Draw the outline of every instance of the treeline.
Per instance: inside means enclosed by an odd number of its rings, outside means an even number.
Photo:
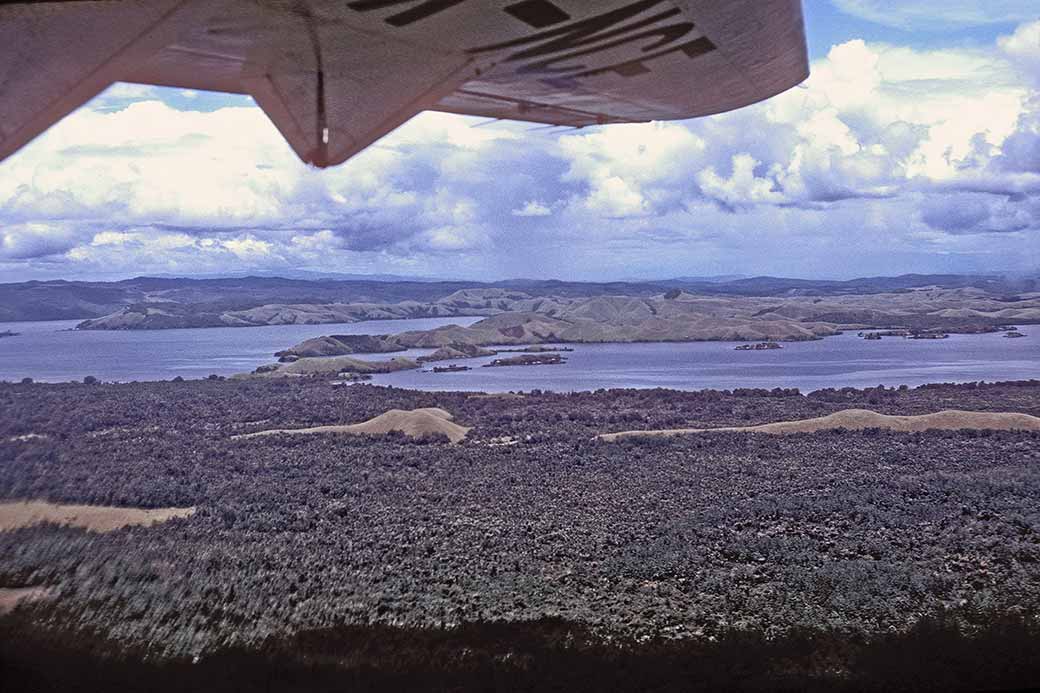
[[[554,618],[514,623],[467,623],[451,629],[416,629],[382,626],[341,626],[270,639],[259,649],[221,648],[202,657],[157,660],[142,649],[127,648],[98,634],[86,641],[79,632],[43,630],[20,614],[0,619],[0,681],[13,690],[52,691],[81,690],[87,681],[91,689],[155,693],[203,690],[213,693],[352,690],[437,691],[483,690],[496,691],[672,691],[676,690],[931,691],[1031,690],[1040,679],[1040,630],[1035,620],[1001,614],[975,614],[976,626],[964,627],[963,620],[942,616],[924,617],[906,631],[871,637],[816,629],[799,629],[774,638],[739,630],[728,631],[714,640],[603,640],[583,625]]]

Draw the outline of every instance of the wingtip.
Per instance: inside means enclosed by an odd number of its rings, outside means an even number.
[[[326,147],[319,147],[312,150],[305,156],[301,157],[304,163],[319,169],[329,168],[332,164],[329,159]]]

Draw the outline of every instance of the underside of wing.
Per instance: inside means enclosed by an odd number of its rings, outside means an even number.
[[[721,112],[759,101],[799,83],[808,74],[800,0],[314,0],[120,0],[116,2],[20,3],[0,7],[0,158],[7,155],[116,80],[251,94],[303,161],[320,167],[340,163],[423,109],[572,126],[685,118]]]
[[[514,20],[510,26],[514,36],[468,49],[473,56],[493,56],[491,68],[436,105],[439,111],[576,126],[690,118],[724,112],[760,101],[798,84],[809,75],[800,1],[796,0],[643,0],[639,2],[594,3],[536,0],[508,4],[502,11]]]
[[[105,2],[62,3],[58,2],[0,4],[0,159],[5,158],[40,134],[56,121],[126,75],[128,66],[147,59],[163,46],[172,43],[182,30],[205,19],[202,3],[177,0],[160,0],[153,2],[128,2],[123,3]]]
[[[339,3],[297,2],[228,5],[208,23],[194,28],[126,76],[129,81],[250,94],[254,98],[302,160],[320,167],[338,164],[421,111],[429,108],[472,76],[473,57],[434,46],[401,43],[350,20],[356,13]]]
[[[490,91],[476,91],[476,85],[465,85],[437,103],[432,110],[463,115],[481,116],[498,119],[505,119],[579,128],[591,125],[624,122],[636,122],[601,112],[587,111],[566,106],[552,104]]]

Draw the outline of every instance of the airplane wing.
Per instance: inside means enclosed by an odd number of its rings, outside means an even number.
[[[800,0],[79,0],[60,2],[15,2],[0,5],[0,159],[8,156],[116,80],[252,95],[303,161],[321,167],[340,163],[424,109],[570,126],[687,118],[733,110],[776,94],[806,79],[808,69]]]

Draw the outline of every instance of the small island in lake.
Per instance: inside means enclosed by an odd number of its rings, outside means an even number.
[[[236,378],[274,377],[298,377],[311,376],[322,377],[333,376],[340,380],[357,375],[381,374],[419,368],[419,363],[413,360],[404,358],[393,358],[387,361],[367,361],[344,356],[334,357],[312,357],[300,358],[287,362],[272,363],[259,366],[251,373],[232,376]]]
[[[739,351],[758,350],[770,350],[781,349],[783,348],[779,343],[770,341],[771,342],[764,342],[753,344],[745,344],[739,345],[734,349]]]
[[[20,333],[15,332],[8,330],[6,331],[0,332],[0,338],[6,337],[10,337],[19,336]]]
[[[516,349],[496,349],[496,353],[537,353],[560,352],[572,352],[575,350],[571,347],[559,346],[534,345]]]
[[[495,355],[498,352],[482,348],[476,345],[461,343],[453,343],[436,349],[432,354],[418,357],[415,361],[422,363],[433,361],[439,361],[472,358]]]
[[[332,381],[332,385],[339,385],[370,380],[374,377],[368,373],[363,373],[348,371],[338,373],[338,380]]]
[[[864,339],[873,341],[880,340],[884,337],[908,337],[911,333],[906,330],[880,330],[882,331],[866,332],[861,332],[857,335]]]
[[[483,365],[487,367],[520,366],[547,365],[551,365],[565,363],[566,359],[555,353],[549,354],[523,354],[518,356],[493,360],[489,363]]]
[[[439,373],[462,372],[471,370],[471,367],[462,365],[451,364],[447,366],[435,366],[432,370],[433,373]]]
[[[1010,330],[1004,333],[1004,338],[1020,338],[1027,336],[1023,333],[1022,333],[1017,330]]]

